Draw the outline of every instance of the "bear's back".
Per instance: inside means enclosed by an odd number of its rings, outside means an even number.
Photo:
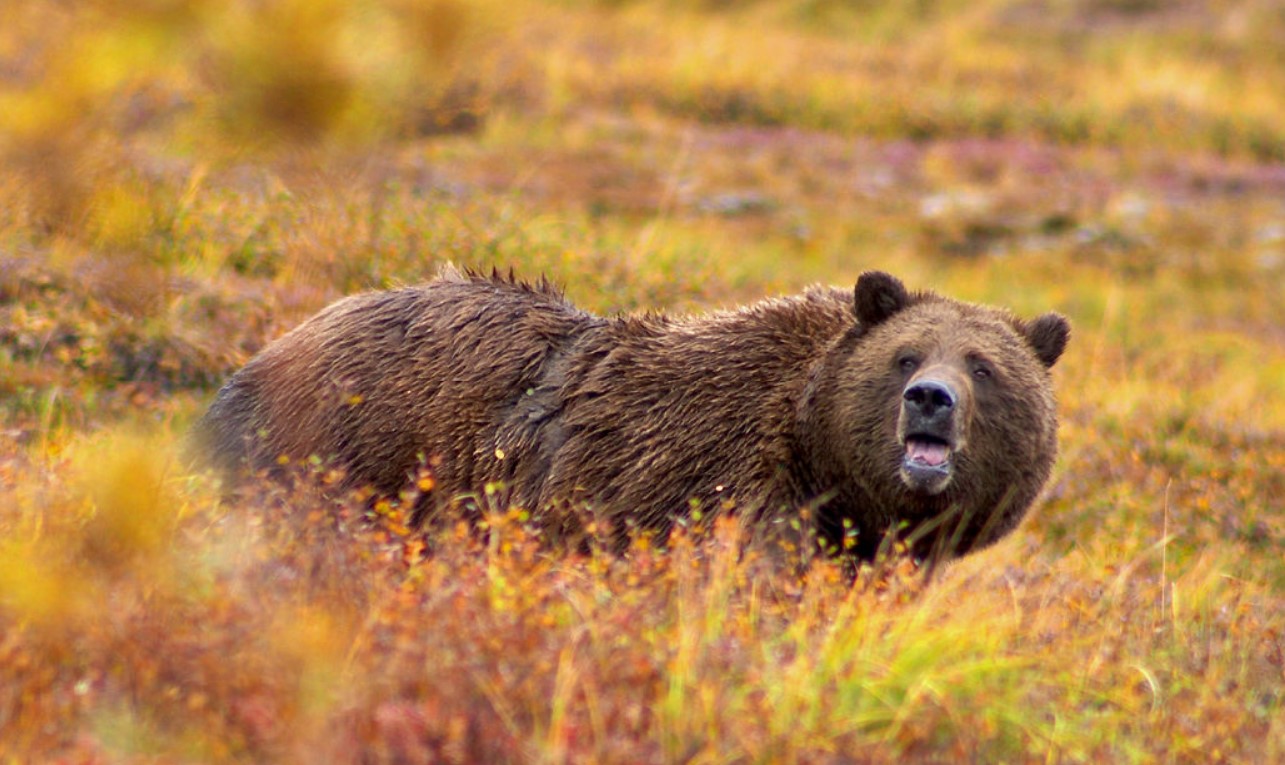
[[[498,424],[524,391],[536,385],[547,358],[580,333],[604,321],[573,307],[547,284],[529,285],[497,276],[487,277],[447,270],[440,278],[419,286],[356,295],[336,302],[264,349],[227,383],[198,428],[214,461],[233,468],[243,461],[258,469],[313,456],[345,468],[354,482],[394,493],[404,485],[417,460],[432,456],[444,482],[465,487],[486,472],[480,435]]]

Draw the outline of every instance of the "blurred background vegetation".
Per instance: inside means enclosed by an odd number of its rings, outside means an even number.
[[[1285,6],[1273,0],[700,0],[350,0],[28,0],[0,5],[0,759],[67,762],[314,761],[412,762],[1277,761],[1285,756],[1285,512]],[[548,275],[592,311],[708,310],[884,267],[916,286],[1034,313],[1055,308],[1071,316],[1076,335],[1054,374],[1063,413],[1062,457],[1044,503],[1010,540],[958,564],[927,589],[905,562],[866,572],[853,589],[826,565],[801,578],[767,575],[739,557],[727,527],[659,549],[644,541],[625,559],[549,555],[521,514],[497,514],[492,536],[407,530],[398,507],[268,488],[230,499],[177,458],[184,430],[221,381],[267,342],[342,294],[424,280],[443,262]]]

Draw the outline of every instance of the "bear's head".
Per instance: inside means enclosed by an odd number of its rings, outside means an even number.
[[[851,522],[878,517],[874,528],[861,528],[857,552],[872,554],[885,532],[899,527],[920,557],[956,556],[991,543],[1015,527],[1048,478],[1056,453],[1057,419],[1049,372],[1067,345],[1070,325],[1063,316],[1050,312],[1027,322],[1002,309],[959,302],[928,292],[909,292],[898,279],[880,271],[861,275],[854,292],[854,324],[818,367],[800,413],[801,432],[818,477],[833,497],[830,507]]]

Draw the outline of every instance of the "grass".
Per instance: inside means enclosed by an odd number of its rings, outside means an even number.
[[[646,2],[56,3],[39,0],[16,7],[0,31],[0,503],[0,758],[7,762],[1277,762],[1285,750],[1285,233],[1285,68],[1277,50],[1285,19],[1271,3],[1037,2]],[[266,485],[232,498],[180,459],[182,437],[218,384],[263,345],[343,293],[422,280],[445,262],[549,275],[592,311],[711,309],[883,267],[919,286],[1032,314],[1055,308],[1072,317],[1075,337],[1054,375],[1062,413],[1061,456],[1044,500],[1012,537],[925,580],[906,560],[889,559],[849,580],[838,565],[822,561],[800,577],[738,553],[741,530],[729,521],[686,528],[664,545],[638,538],[626,556],[550,549],[521,512],[495,507],[485,537],[461,527],[409,530],[399,505]]]

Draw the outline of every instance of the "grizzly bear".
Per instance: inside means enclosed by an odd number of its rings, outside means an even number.
[[[735,508],[759,526],[796,528],[808,517],[821,545],[869,559],[899,535],[920,558],[957,556],[990,544],[1014,528],[1042,489],[1055,458],[1057,422],[1049,372],[1069,341],[1068,320],[1052,312],[1026,322],[1003,310],[908,290],[890,274],[867,271],[852,290],[821,288],[706,315],[598,317],[574,307],[552,286],[447,269],[428,284],[343,298],[265,348],[228,381],[196,428],[198,441],[216,463],[229,468],[272,468],[277,462],[314,456],[343,471],[346,483],[396,495],[427,464],[436,485],[416,520],[448,506],[477,508],[486,489],[541,519],[585,509],[615,525],[663,531],[695,509]]]

